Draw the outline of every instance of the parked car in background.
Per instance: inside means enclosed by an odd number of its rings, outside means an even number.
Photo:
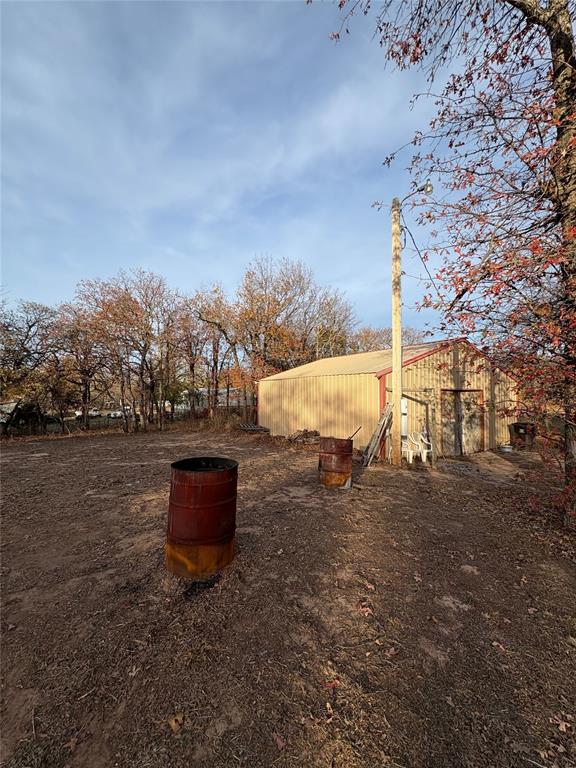
[[[101,416],[101,412],[99,409],[95,408],[91,408],[88,412],[88,416],[91,417],[97,417]]]
[[[74,414],[77,419],[78,419],[82,417],[82,410],[80,409],[78,409],[74,411]]]
[[[114,419],[116,419],[123,418],[124,414],[121,410],[118,410],[110,412],[109,417],[109,418]]]

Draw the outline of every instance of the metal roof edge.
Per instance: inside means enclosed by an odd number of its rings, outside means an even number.
[[[415,356],[403,362],[402,367],[403,368],[440,351],[452,348],[457,344],[463,342],[473,349],[478,356],[484,358],[496,369],[500,371],[518,383],[517,377],[501,366],[496,364],[483,352],[465,336],[464,336],[438,343],[438,345],[429,351]],[[374,374],[379,379],[391,373],[393,368],[390,366]]]
[[[407,366],[438,352],[442,350],[450,349],[458,343],[464,342],[470,345],[477,351],[479,355],[484,354],[468,341],[467,337],[463,336],[455,338],[439,341],[430,349],[417,355],[402,362],[402,368]],[[374,374],[378,379],[392,372],[392,366],[388,366],[388,367],[379,371]]]
[[[388,350],[372,350],[368,352],[353,353],[349,355],[339,355],[333,358],[322,358],[285,371],[281,371],[259,379],[258,384],[268,381],[280,381],[297,380],[311,378],[364,375],[380,377],[386,375],[392,371],[391,366],[378,370],[344,371],[338,370],[328,372],[316,369],[317,365],[329,360],[348,359],[358,356],[368,355],[372,352],[392,352]],[[417,348],[417,353],[403,361],[402,368],[438,352],[451,347],[460,342],[465,342],[472,346],[465,336],[452,338],[442,339],[435,341],[422,342],[414,344],[404,345],[403,350],[409,354]],[[303,367],[311,367],[310,371],[305,374],[296,373]],[[478,355],[483,354],[474,347]]]
[[[282,376],[282,378],[275,378],[276,374],[272,376],[257,380],[257,383],[268,381],[294,380],[308,378],[323,378],[328,376],[332,377],[339,376],[355,376],[359,375],[374,376],[380,375],[373,371],[362,371],[360,372],[349,372],[327,373],[316,373],[304,376]],[[289,373],[287,371],[280,373]],[[296,368],[292,370],[298,370]]]

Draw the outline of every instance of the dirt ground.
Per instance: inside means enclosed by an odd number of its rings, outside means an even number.
[[[318,485],[316,452],[257,435],[171,432],[151,435],[90,437],[8,444],[2,449],[2,765],[12,768],[188,768],[192,767],[397,768],[576,766],[576,594],[575,541],[549,517],[531,511],[530,456],[481,454],[471,462],[445,462],[436,470],[357,467],[352,490],[328,490]],[[171,461],[193,455],[221,455],[240,461],[236,560],[217,581],[203,587],[180,581],[163,571],[163,553]]]

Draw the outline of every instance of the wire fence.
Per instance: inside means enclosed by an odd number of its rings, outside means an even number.
[[[24,437],[69,434],[86,431],[122,431],[125,426],[123,418],[112,418],[108,413],[95,417],[89,417],[87,430],[82,423],[82,419],[74,416],[66,416],[63,423],[57,418],[50,416],[44,420],[34,419],[18,420],[14,423],[7,426],[4,433],[5,437]],[[176,422],[214,421],[215,427],[232,419],[257,424],[257,410],[256,406],[241,407],[240,406],[217,406],[215,413],[211,416],[208,408],[192,410],[179,408],[173,413],[169,412],[165,413],[165,424]],[[130,431],[134,431],[133,416],[129,415],[129,422]],[[153,429],[156,423],[153,419],[149,424]],[[140,418],[137,413],[136,420]]]

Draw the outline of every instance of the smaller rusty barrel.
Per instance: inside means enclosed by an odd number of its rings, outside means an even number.
[[[226,458],[214,457],[194,457],[171,463],[171,482],[165,555],[166,568],[178,576],[193,579],[205,579],[215,574],[232,561],[234,552],[238,462]]]
[[[535,424],[526,422],[517,422],[509,425],[509,429],[511,440],[511,444],[518,450],[526,449],[533,450],[536,433],[536,428]]]
[[[327,487],[350,488],[352,479],[352,466],[353,440],[349,439],[342,439],[330,437],[320,437],[320,443],[319,466],[320,478],[320,482]]]

